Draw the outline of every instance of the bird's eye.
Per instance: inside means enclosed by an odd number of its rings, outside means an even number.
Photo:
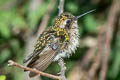
[[[70,24],[71,20],[67,20],[66,23],[69,24]]]

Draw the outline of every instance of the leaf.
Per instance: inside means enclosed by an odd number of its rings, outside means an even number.
[[[6,80],[6,76],[4,75],[0,75],[0,80]]]

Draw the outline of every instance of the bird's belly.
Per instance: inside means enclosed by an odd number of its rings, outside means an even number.
[[[69,58],[72,54],[73,52],[74,54],[76,49],[79,45],[79,38],[76,36],[77,37],[73,36],[75,37],[71,37],[69,44],[68,42],[67,48],[64,49],[58,53],[54,59],[54,61],[56,61],[60,58],[63,58],[68,57]]]

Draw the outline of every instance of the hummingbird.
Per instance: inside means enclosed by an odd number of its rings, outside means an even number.
[[[81,15],[77,16],[73,16],[72,14],[68,13],[63,13],[56,17],[56,19],[52,27],[50,27],[47,29],[41,34],[36,42],[35,47],[33,53],[28,56],[23,62],[26,63],[28,62],[27,67],[34,68],[40,71],[44,71],[53,61],[57,61],[61,58],[64,58],[69,57],[73,54],[71,53],[75,53],[75,51],[79,45],[79,33],[78,24],[77,22],[79,18],[91,12],[95,11],[96,10],[91,10]],[[29,75],[29,77],[34,77],[36,74],[32,72],[30,72]]]

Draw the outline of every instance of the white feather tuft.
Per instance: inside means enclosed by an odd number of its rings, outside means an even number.
[[[72,27],[69,32],[70,35],[69,38],[70,39],[68,44],[70,44],[66,47],[68,48],[66,48],[62,51],[59,53],[58,54],[55,58],[54,61],[56,61],[60,58],[62,57],[63,58],[68,57],[68,58],[73,54],[71,53],[75,53],[75,51],[79,45],[79,33],[78,29],[77,20],[72,26]]]

